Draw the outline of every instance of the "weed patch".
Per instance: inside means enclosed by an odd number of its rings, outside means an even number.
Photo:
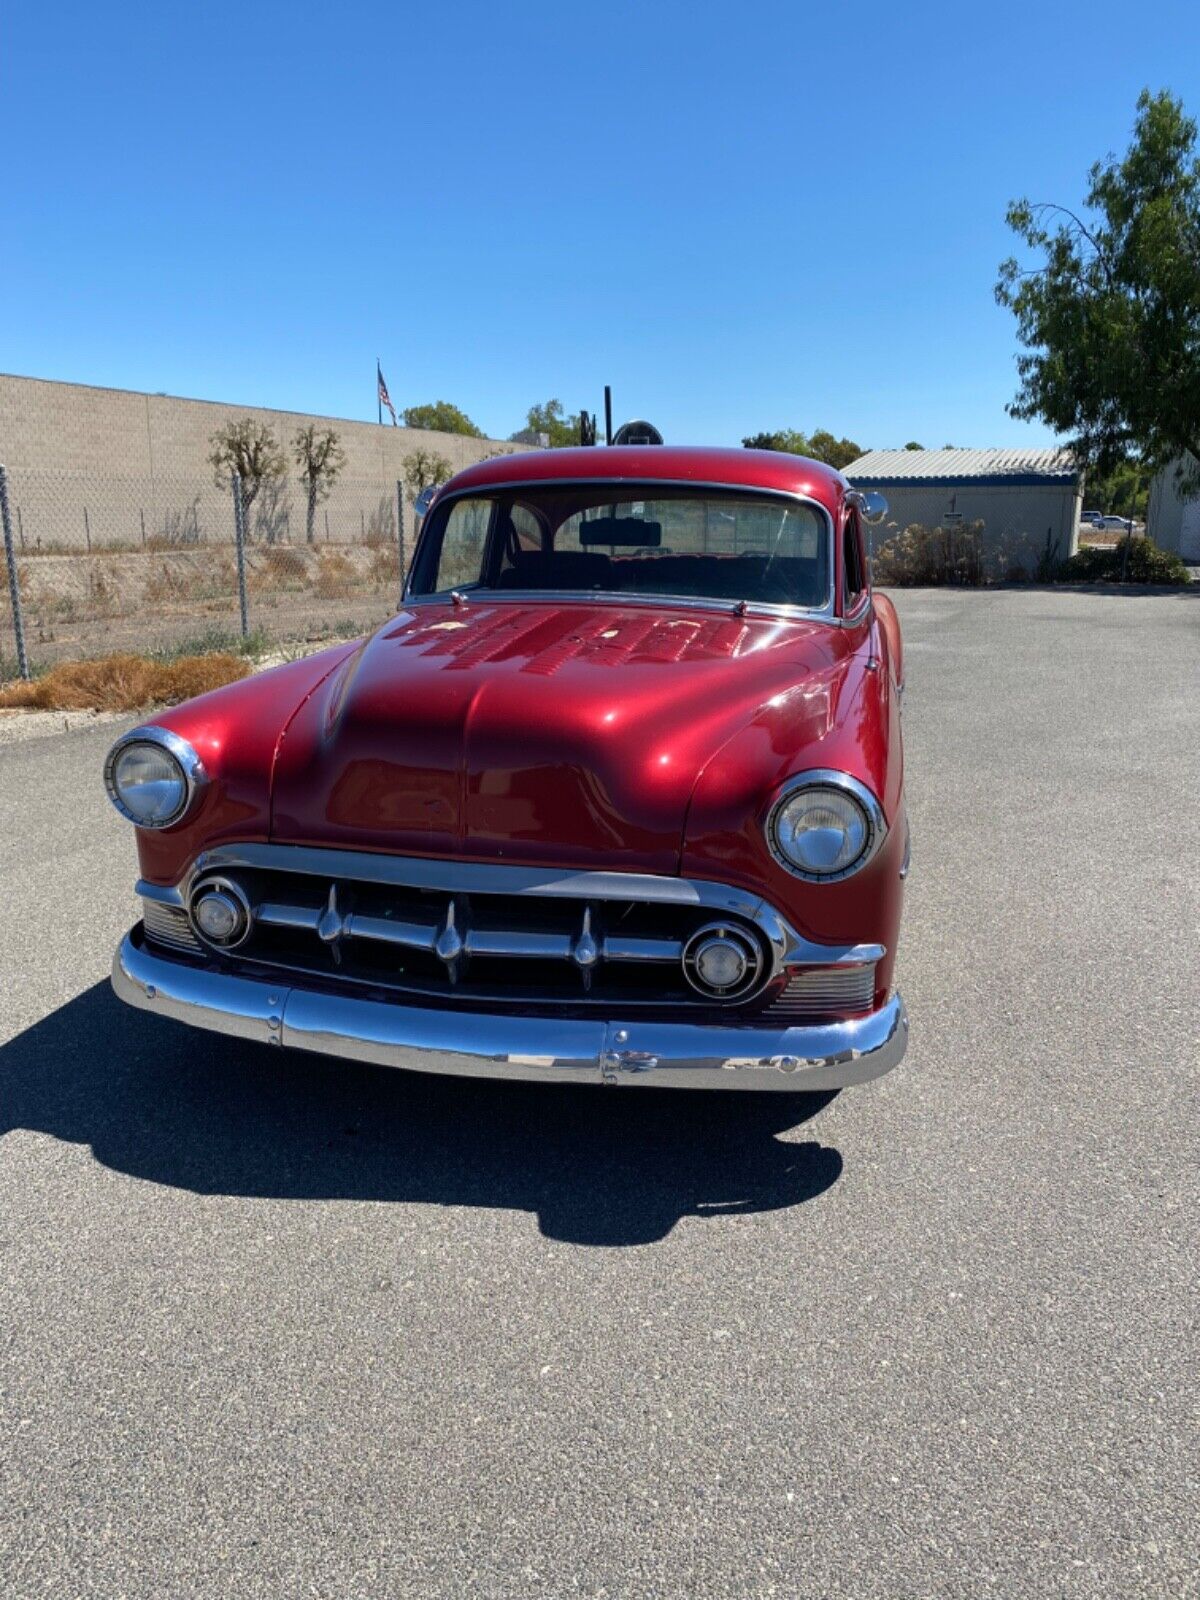
[[[136,655],[114,655],[87,661],[58,663],[37,680],[11,684],[0,691],[0,707],[72,711],[86,710],[135,711],[154,704],[174,704],[246,676],[251,668],[246,660],[229,654],[215,654],[164,661]]]

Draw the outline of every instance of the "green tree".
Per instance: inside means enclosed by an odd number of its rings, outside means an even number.
[[[863,447],[848,438],[839,439],[828,430],[817,429],[810,436],[791,428],[771,432],[764,432],[745,437],[742,442],[746,448],[773,450],[802,455],[821,462],[840,470],[865,453]]]
[[[1139,96],[1133,141],[1123,158],[1096,163],[1090,170],[1083,217],[1058,204],[1014,202],[1006,213],[1009,225],[1041,260],[1031,271],[1010,258],[1001,265],[995,297],[1014,313],[1023,352],[1017,360],[1021,388],[1008,410],[1018,418],[1038,418],[1069,438],[1079,460],[1103,476],[1134,454],[1151,471],[1191,456],[1179,483],[1185,493],[1200,486],[1200,165],[1196,152],[1197,124],[1169,92]]]
[[[337,433],[331,428],[321,429],[313,422],[297,431],[293,440],[293,456],[306,492],[306,541],[314,544],[315,514],[318,503],[328,498],[334,484],[344,467],[346,458]]]
[[[1149,492],[1154,473],[1139,459],[1134,458],[1119,463],[1107,473],[1091,472],[1087,474],[1085,491],[1088,507],[1094,506],[1106,512],[1134,518],[1144,518],[1148,509]]]
[[[266,485],[273,485],[277,491],[286,472],[286,460],[270,426],[248,416],[231,421],[211,435],[208,460],[214,471],[214,482],[218,488],[229,489],[233,473],[240,477],[246,534],[250,536],[250,509]],[[268,523],[268,542],[274,543],[276,519]]]
[[[432,403],[413,406],[402,410],[401,417],[406,427],[457,434],[478,438],[486,436],[460,408],[449,402],[439,400]]]
[[[903,448],[906,451],[920,451],[925,448],[921,443],[914,441],[908,441]]]
[[[579,444],[579,413],[567,415],[560,400],[551,399],[544,403],[531,406],[527,413],[525,429],[510,436],[513,440],[520,440],[523,433],[546,434],[551,448],[569,447]]]
[[[453,473],[452,464],[447,458],[434,452],[418,449],[406,457],[402,471],[403,479],[414,499],[427,487],[439,485],[447,481]]]

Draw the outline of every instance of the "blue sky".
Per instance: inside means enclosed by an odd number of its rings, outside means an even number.
[[[1048,435],[1004,414],[1014,386],[1012,319],[991,298],[997,263],[1011,249],[1002,214],[1012,196],[1078,201],[1091,160],[1126,146],[1140,87],[1170,87],[1200,114],[1200,34],[1194,2],[888,5],[607,3],[603,6],[278,4],[60,4],[9,6],[0,36],[0,371],[365,418],[374,417],[373,361],[379,353],[396,405],[447,397],[499,437],[520,426],[529,403],[552,395],[596,410],[610,380],[618,415],[649,415],[673,442],[733,443],[757,428],[825,426],[869,446],[1044,443]]]

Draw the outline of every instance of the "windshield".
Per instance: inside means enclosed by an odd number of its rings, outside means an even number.
[[[631,594],[750,602],[816,608],[826,605],[830,592],[828,523],[818,508],[788,498],[660,485],[553,483],[456,498],[434,508],[419,545],[411,583],[412,594],[490,591]]]

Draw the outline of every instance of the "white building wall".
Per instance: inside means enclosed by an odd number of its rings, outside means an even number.
[[[1200,563],[1200,496],[1186,500],[1180,495],[1177,484],[1177,469],[1173,466],[1158,474],[1152,483],[1148,506],[1147,529],[1149,536],[1160,548],[1178,553],[1187,561]]]

